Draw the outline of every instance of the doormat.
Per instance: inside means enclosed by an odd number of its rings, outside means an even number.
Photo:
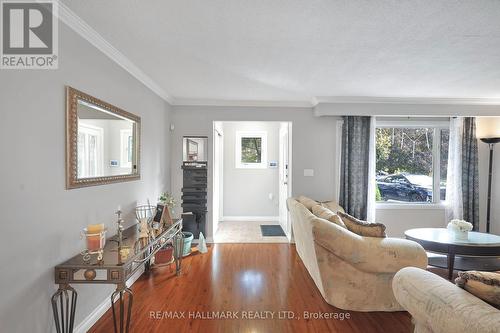
[[[286,236],[283,230],[280,225],[260,225],[262,236],[266,237],[273,236]]]

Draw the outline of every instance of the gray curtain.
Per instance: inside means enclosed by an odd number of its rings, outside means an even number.
[[[339,203],[345,210],[349,214],[360,219],[366,219],[368,202],[367,198],[369,183],[368,175],[369,169],[370,117],[352,116],[345,116],[342,131],[341,173],[340,186],[340,198]]]
[[[474,231],[479,229],[479,187],[478,164],[478,146],[476,134],[475,118],[467,117],[464,120],[464,124],[462,142],[462,185],[463,207],[463,219],[473,224]]]

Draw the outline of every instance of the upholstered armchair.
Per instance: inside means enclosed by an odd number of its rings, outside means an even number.
[[[293,233],[296,245],[296,250],[323,297],[329,304],[342,309],[360,311],[399,311],[403,309],[395,298],[392,289],[392,280],[396,272],[404,267],[410,266],[426,268],[427,264],[427,257],[424,249],[417,243],[403,239],[389,238],[362,237],[333,223],[317,217],[303,205],[291,197],[287,203],[291,214]]]

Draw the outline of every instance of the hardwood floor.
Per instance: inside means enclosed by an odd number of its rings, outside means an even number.
[[[183,271],[181,277],[176,277],[173,268],[166,267],[155,269],[148,275],[144,275],[133,285],[134,299],[131,324],[131,332],[357,332],[361,333],[372,332],[412,332],[411,317],[405,312],[395,312],[391,313],[377,312],[368,313],[344,311],[331,306],[324,301],[295,251],[294,245],[286,244],[216,244],[211,246],[208,253],[191,255],[183,260]],[[90,332],[113,332],[111,309],[91,328]],[[211,312],[228,312],[234,312],[235,319],[211,319],[189,318],[195,315],[201,316]],[[304,311],[311,313],[333,313],[346,319],[304,319]],[[294,315],[294,319],[279,319],[285,315]],[[245,317],[260,315],[261,318],[247,319]],[[185,318],[173,318],[168,316],[182,316],[182,312]]]

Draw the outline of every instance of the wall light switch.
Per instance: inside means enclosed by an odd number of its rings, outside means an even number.
[[[304,169],[304,176],[307,177],[313,177],[314,175],[314,169]]]

